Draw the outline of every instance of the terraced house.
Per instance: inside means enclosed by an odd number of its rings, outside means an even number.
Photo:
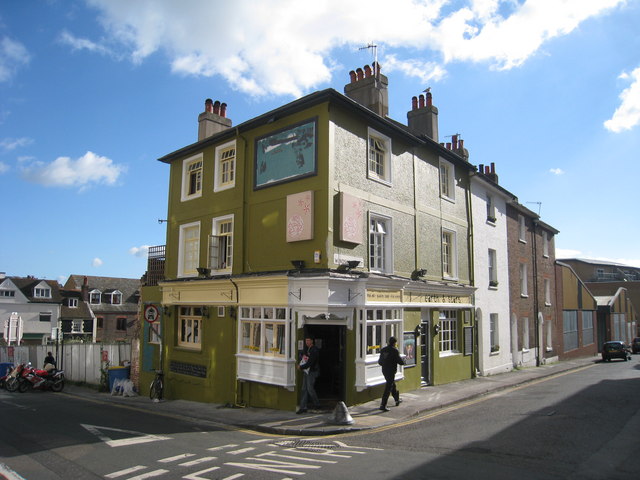
[[[321,400],[327,407],[342,399],[348,406],[381,396],[384,379],[377,363],[379,352],[391,336],[397,337],[408,364],[398,372],[399,388],[405,392],[426,384],[439,384],[473,377],[475,370],[475,326],[472,307],[469,173],[473,170],[461,140],[440,145],[438,137],[438,112],[429,93],[408,100],[408,126],[388,118],[388,81],[376,64],[353,71],[344,95],[332,89],[318,91],[233,127],[224,103],[208,101],[199,117],[198,141],[158,159],[169,166],[169,192],[166,245],[152,248],[142,296],[143,308],[149,313],[143,332],[141,362],[141,386],[149,385],[156,367],[165,370],[167,397],[294,410],[302,381],[296,369],[305,336],[312,335],[320,349],[320,375],[316,386]]]

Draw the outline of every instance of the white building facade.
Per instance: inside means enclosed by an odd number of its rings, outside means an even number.
[[[511,341],[509,301],[509,284],[506,207],[507,203],[515,198],[511,193],[498,185],[493,163],[490,167],[479,166],[479,172],[471,177],[473,237],[473,251],[476,319],[478,327],[478,367],[480,375],[484,376],[512,371],[513,365],[511,351]]]

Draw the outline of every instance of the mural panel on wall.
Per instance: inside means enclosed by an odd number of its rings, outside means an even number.
[[[254,190],[317,174],[317,133],[316,118],[256,139],[255,151],[254,180]]]

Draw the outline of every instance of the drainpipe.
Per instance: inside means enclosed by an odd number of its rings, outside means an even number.
[[[534,278],[534,304],[535,326],[535,337],[536,359],[536,367],[540,366],[540,352],[539,329],[539,317],[538,288],[537,257],[537,247],[536,234],[538,223],[534,218],[533,223],[532,246],[533,280]]]

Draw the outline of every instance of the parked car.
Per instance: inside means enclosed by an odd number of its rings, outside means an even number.
[[[631,347],[632,349],[632,353],[639,353],[640,351],[640,337],[635,337],[632,342]]]
[[[631,354],[627,346],[621,341],[610,341],[604,343],[602,347],[602,357],[603,361],[610,361],[614,358],[618,358],[622,359],[626,361],[631,359]]]

